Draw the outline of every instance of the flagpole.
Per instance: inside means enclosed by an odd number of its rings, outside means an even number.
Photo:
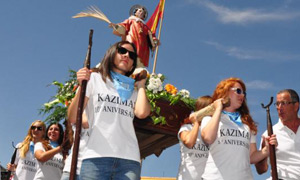
[[[164,12],[165,4],[165,0],[164,1],[164,5],[162,11],[163,15],[162,13],[160,24],[158,37],[158,41],[159,39],[160,41],[161,31],[163,20]],[[153,69],[152,73],[155,73],[157,59],[158,51],[159,46],[156,46],[156,48],[154,60]]]

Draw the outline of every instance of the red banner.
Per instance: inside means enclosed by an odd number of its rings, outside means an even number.
[[[147,26],[151,29],[152,33],[154,33],[155,34],[159,20],[163,17],[164,6],[165,4],[165,0],[160,0],[160,1],[151,17],[150,18],[147,22]]]

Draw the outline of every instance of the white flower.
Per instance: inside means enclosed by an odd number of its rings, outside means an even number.
[[[158,91],[162,91],[163,90],[163,86],[160,86],[158,89]]]
[[[183,89],[179,91],[179,94],[186,98],[189,98],[190,96],[190,92],[188,90],[184,89]]]
[[[158,91],[162,91],[163,89],[162,83],[163,84],[160,78],[158,78],[155,74],[151,74],[149,81],[149,84],[147,85],[147,89],[151,91],[153,91],[153,93],[157,93]]]
[[[156,88],[155,87],[153,84],[148,84],[147,87],[148,90],[152,90]]]

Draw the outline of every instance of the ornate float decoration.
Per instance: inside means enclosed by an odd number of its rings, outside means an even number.
[[[151,105],[151,115],[145,119],[134,118],[134,125],[139,143],[141,154],[141,158],[144,158],[152,154],[159,156],[163,150],[173,145],[178,143],[177,133],[184,119],[188,117],[192,110],[194,110],[195,99],[191,97],[189,91],[184,89],[178,91],[176,87],[170,84],[165,84],[165,76],[161,74],[154,74],[150,75],[148,74],[146,85],[146,93]],[[67,118],[67,108],[75,94],[76,90],[78,86],[76,78],[76,72],[70,69],[69,74],[69,78],[63,83],[54,80],[50,85],[56,86],[57,90],[55,95],[51,97],[50,101],[42,105],[39,113],[46,116],[45,119],[46,122],[53,122],[51,121],[59,122]]]
[[[185,118],[187,118],[194,109],[195,99],[191,98],[189,92],[185,89],[178,91],[176,87],[170,84],[165,84],[165,76],[161,74],[155,74],[156,65],[163,18],[164,14],[165,0],[159,0],[159,3],[151,16],[147,22],[143,21],[147,19],[148,12],[146,8],[140,5],[133,6],[130,10],[130,17],[122,23],[116,24],[112,23],[104,14],[101,10],[94,6],[92,6],[86,11],[81,12],[74,16],[74,18],[83,17],[92,17],[107,22],[113,29],[113,33],[122,37],[123,40],[133,41],[139,49],[140,42],[142,44],[147,43],[150,50],[154,52],[155,51],[152,74],[147,76],[146,93],[151,105],[151,115],[145,119],[134,119],[134,125],[139,144],[142,159],[152,154],[159,156],[163,150],[173,145],[178,143],[177,134],[178,131]],[[75,94],[77,86],[76,75],[75,71],[70,70],[70,74],[69,78],[64,84],[54,80],[52,84],[58,88],[56,93],[49,102],[45,103],[40,110],[40,114],[47,115],[45,121],[56,121],[58,122],[67,118],[67,108]],[[129,20],[135,20],[143,22],[143,27],[137,27],[144,31],[139,31],[135,33],[143,32],[147,38],[142,38],[133,40],[132,37],[127,37],[125,31],[122,27]],[[141,58],[141,67],[148,67],[148,63],[149,59],[147,59]],[[135,13],[136,8],[144,10],[145,16],[141,17]],[[147,51],[142,49],[141,54],[138,52],[139,57],[144,57],[142,53]],[[156,37],[156,30],[160,21],[158,34]],[[149,58],[149,54],[147,53],[148,58]]]

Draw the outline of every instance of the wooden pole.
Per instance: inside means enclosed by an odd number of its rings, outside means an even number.
[[[11,163],[11,165],[15,163],[16,154],[18,149],[19,148],[14,147],[14,146],[13,144],[14,150],[14,152],[11,158],[10,165]],[[11,171],[8,171],[7,178],[7,180],[9,180],[11,175]]]
[[[79,98],[77,114],[76,119],[76,125],[75,138],[73,148],[72,161],[70,175],[70,180],[75,180],[76,177],[77,163],[78,154],[80,142],[80,138],[82,121],[83,106],[84,104],[85,94],[86,90],[87,82],[86,80],[83,80],[81,86],[80,94]],[[92,46],[93,29],[91,29],[89,35],[89,43],[87,53],[84,64],[84,67],[87,67],[89,70],[90,68],[91,48]]]
[[[163,10],[162,8],[162,13],[163,13],[161,17],[160,25],[159,29],[158,40],[160,40],[162,25],[164,13],[165,3],[164,1]],[[156,46],[156,50],[154,60],[153,69],[152,73],[155,73],[156,66],[157,60],[158,50],[159,46]]]
[[[270,145],[269,143],[269,150],[270,154],[269,155],[270,159],[271,169],[272,180],[278,180],[277,166],[276,159],[275,145]],[[269,108],[273,101],[273,97],[271,97],[270,103],[268,105],[264,106],[264,104],[261,104],[263,108],[265,108],[267,112],[267,122],[268,136],[271,136],[273,133],[272,123],[270,114],[270,110]]]

